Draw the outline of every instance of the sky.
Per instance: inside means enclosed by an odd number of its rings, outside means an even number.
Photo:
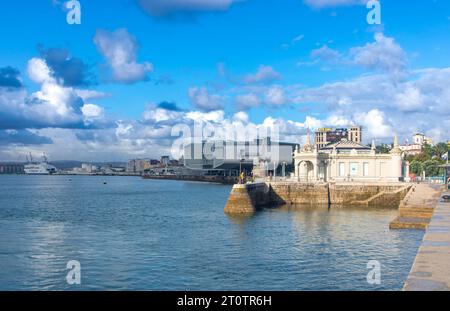
[[[27,154],[40,155],[45,152],[51,160],[124,161],[134,158],[155,158],[170,153],[175,137],[171,133],[175,125],[191,125],[198,120],[220,129],[228,126],[252,128],[277,125],[282,141],[304,144],[307,132],[322,127],[344,127],[359,123],[364,129],[364,142],[392,142],[395,134],[405,143],[415,132],[423,132],[437,142],[450,140],[450,2],[446,0],[381,0],[381,25],[368,25],[366,0],[81,0],[81,24],[68,24],[66,0],[8,1],[4,0],[0,13],[0,161],[24,161]]]

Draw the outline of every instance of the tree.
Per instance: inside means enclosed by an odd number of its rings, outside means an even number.
[[[433,151],[434,155],[438,157],[440,161],[441,159],[442,161],[442,157],[449,151],[448,145],[445,143],[438,143],[433,149]]]
[[[430,177],[433,176],[438,176],[439,174],[439,162],[435,160],[428,160],[423,163],[423,169],[425,172],[426,176]]]
[[[428,159],[432,159],[434,155],[434,149],[431,145],[427,144],[424,144],[423,147],[423,151],[424,149],[423,153],[426,155]]]
[[[391,148],[390,146],[385,144],[380,144],[382,145],[377,147],[379,148],[377,148],[380,153],[384,154],[388,154],[390,152]]]
[[[420,176],[422,174],[423,170],[423,163],[419,161],[415,160],[411,162],[410,167],[410,172],[412,173]]]

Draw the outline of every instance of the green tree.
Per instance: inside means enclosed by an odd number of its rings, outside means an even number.
[[[442,157],[449,151],[448,146],[446,143],[440,143],[435,146],[434,145],[433,151],[434,155],[438,157],[440,161],[441,159],[442,161]]]
[[[410,167],[410,172],[419,176],[422,174],[423,170],[423,163],[420,161],[415,160],[411,162]]]
[[[377,148],[380,153],[384,154],[388,154],[390,152],[391,148],[390,146],[385,144],[382,144]]]
[[[439,175],[439,162],[435,160],[428,160],[423,163],[423,168],[425,172],[426,176],[430,177]]]

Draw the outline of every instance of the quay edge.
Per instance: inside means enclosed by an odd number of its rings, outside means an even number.
[[[312,184],[287,182],[263,182],[243,185],[235,185],[232,190],[225,208],[225,213],[230,214],[244,214],[253,213],[266,207],[275,207],[285,205],[335,205],[362,206],[378,206],[398,208],[399,204],[407,194],[412,186],[411,184],[399,183],[374,184],[336,183],[316,183]]]

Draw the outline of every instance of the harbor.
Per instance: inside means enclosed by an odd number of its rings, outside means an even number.
[[[80,290],[175,290],[186,291],[208,289],[215,290],[401,290],[410,270],[423,237],[423,230],[389,230],[389,222],[396,217],[397,210],[392,208],[343,207],[330,209],[326,206],[268,208],[252,215],[225,215],[223,210],[231,190],[230,185],[164,180],[144,180],[133,177],[116,177],[66,176],[36,176],[12,175],[0,177],[0,186],[9,196],[0,196],[0,243],[3,251],[0,257],[2,263],[0,288],[4,290],[72,290],[65,281],[67,261],[77,258],[83,265],[83,278]],[[371,260],[377,260],[383,264],[381,285],[366,283],[367,263]]]

